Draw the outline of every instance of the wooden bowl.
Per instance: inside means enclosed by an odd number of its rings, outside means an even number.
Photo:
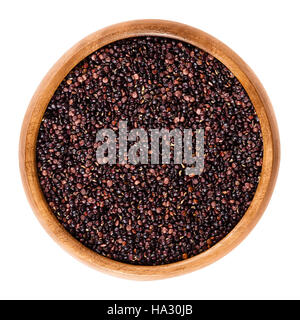
[[[72,255],[90,266],[107,273],[122,277],[141,280],[150,280],[171,277],[190,272],[205,266],[217,260],[225,255],[243,240],[256,224],[263,213],[270,199],[275,183],[279,166],[280,149],[277,125],[270,101],[264,89],[253,72],[241,58],[225,45],[216,39],[202,31],[186,25],[169,21],[155,20],[138,20],[117,24],[100,30],[86,37],[69,50],[51,69],[40,84],[31,101],[25,116],[21,132],[19,157],[21,174],[25,191],[32,208],[40,222],[53,239]],[[73,67],[94,51],[108,44],[121,39],[146,35],[159,36],[172,38],[187,42],[206,51],[223,63],[239,80],[248,94],[254,106],[259,118],[261,127],[264,147],[263,162],[260,181],[251,204],[241,220],[228,235],[212,247],[200,254],[186,260],[166,265],[152,266],[140,266],[121,263],[102,256],[83,245],[69,234],[58,221],[50,209],[41,190],[37,173],[36,158],[36,143],[40,125],[46,108],[56,89]]]

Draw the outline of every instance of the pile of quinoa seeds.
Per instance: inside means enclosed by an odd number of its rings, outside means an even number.
[[[254,196],[259,180],[262,165],[263,147],[261,130],[258,118],[249,97],[238,80],[222,63],[206,52],[187,43],[167,38],[153,36],[130,38],[112,43],[89,55],[70,72],[59,86],[48,105],[40,127],[36,149],[37,167],[40,184],[44,195],[53,213],[66,230],[82,244],[103,256],[125,263],[143,265],[158,265],[171,263],[189,258],[209,249],[229,233],[244,215]],[[135,128],[178,129],[204,129],[204,171],[199,175],[186,175],[184,164],[176,164],[171,160],[171,164],[99,164],[95,155],[100,142],[96,142],[97,132],[101,129],[111,129],[118,134],[119,121],[127,121],[128,131]]]

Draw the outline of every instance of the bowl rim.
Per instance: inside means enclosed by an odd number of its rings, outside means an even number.
[[[73,256],[82,262],[100,271],[120,277],[139,280],[151,280],[171,277],[197,270],[214,262],[228,253],[234,248],[246,237],[256,224],[262,215],[271,197],[278,173],[280,157],[280,148],[278,128],[271,103],[263,87],[251,69],[234,51],[212,36],[196,28],[176,22],[164,20],[148,19],[146,20],[135,20],[116,24],[94,32],[77,43],[60,58],[49,71],[40,84],[31,100],[24,118],[20,136],[19,155],[19,164],[23,185],[29,202],[37,218],[47,232],[56,242]],[[68,73],[82,60],[91,53],[108,44],[121,39],[148,35],[172,38],[184,41],[202,49],[221,61],[239,80],[248,94],[257,113],[261,127],[264,147],[263,162],[260,180],[253,199],[245,214],[231,232],[209,249],[191,258],[170,264],[154,266],[144,266],[127,264],[104,257],[88,248],[71,236],[58,221],[47,204],[39,184],[36,162],[36,143],[41,121],[46,108],[56,89]]]

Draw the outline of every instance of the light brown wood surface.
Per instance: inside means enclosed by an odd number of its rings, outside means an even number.
[[[83,39],[68,51],[50,70],[37,89],[31,101],[25,116],[21,132],[19,156],[21,176],[26,194],[34,212],[40,222],[52,238],[72,255],[81,261],[101,271],[121,277],[142,280],[150,280],[171,277],[190,272],[208,265],[224,256],[241,242],[253,228],[263,213],[270,199],[274,187],[278,172],[280,152],[279,137],[276,121],[270,101],[264,89],[253,72],[241,58],[225,45],[211,36],[199,30],[189,26],[169,21],[155,20],[138,20],[117,24],[100,30]],[[36,165],[36,141],[41,121],[46,108],[56,89],[72,68],[88,55],[100,48],[112,42],[125,38],[145,35],[154,35],[178,39],[192,44],[208,52],[222,62],[240,81],[251,99],[259,118],[262,130],[264,150],[261,178],[252,203],[243,217],[233,230],[224,238],[205,252],[186,260],[166,265],[156,266],[138,266],[117,262],[98,254],[84,246],[65,230],[52,213],[44,197],[39,184]]]

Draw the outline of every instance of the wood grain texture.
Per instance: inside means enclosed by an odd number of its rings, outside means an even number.
[[[241,242],[253,228],[263,213],[269,201],[275,185],[279,166],[280,154],[279,136],[276,121],[270,101],[264,89],[253,72],[241,58],[225,45],[216,39],[202,31],[186,25],[169,21],[157,20],[138,20],[117,24],[100,30],[83,39],[68,51],[50,70],[37,89],[30,103],[25,116],[21,132],[19,154],[20,170],[25,191],[34,212],[40,222],[52,238],[72,255],[81,261],[98,270],[121,277],[140,280],[151,280],[171,277],[190,272],[208,265],[224,256]],[[264,149],[263,162],[261,176],[253,201],[244,216],[232,231],[224,238],[205,252],[186,260],[166,265],[156,266],[137,266],[118,262],[102,256],[84,246],[65,230],[52,213],[44,197],[39,184],[36,165],[36,142],[41,121],[46,108],[56,89],[71,69],[87,56],[96,50],[110,43],[125,38],[146,35],[160,36],[172,38],[187,42],[206,51],[222,62],[239,80],[248,94],[254,106],[260,121],[262,132]]]

